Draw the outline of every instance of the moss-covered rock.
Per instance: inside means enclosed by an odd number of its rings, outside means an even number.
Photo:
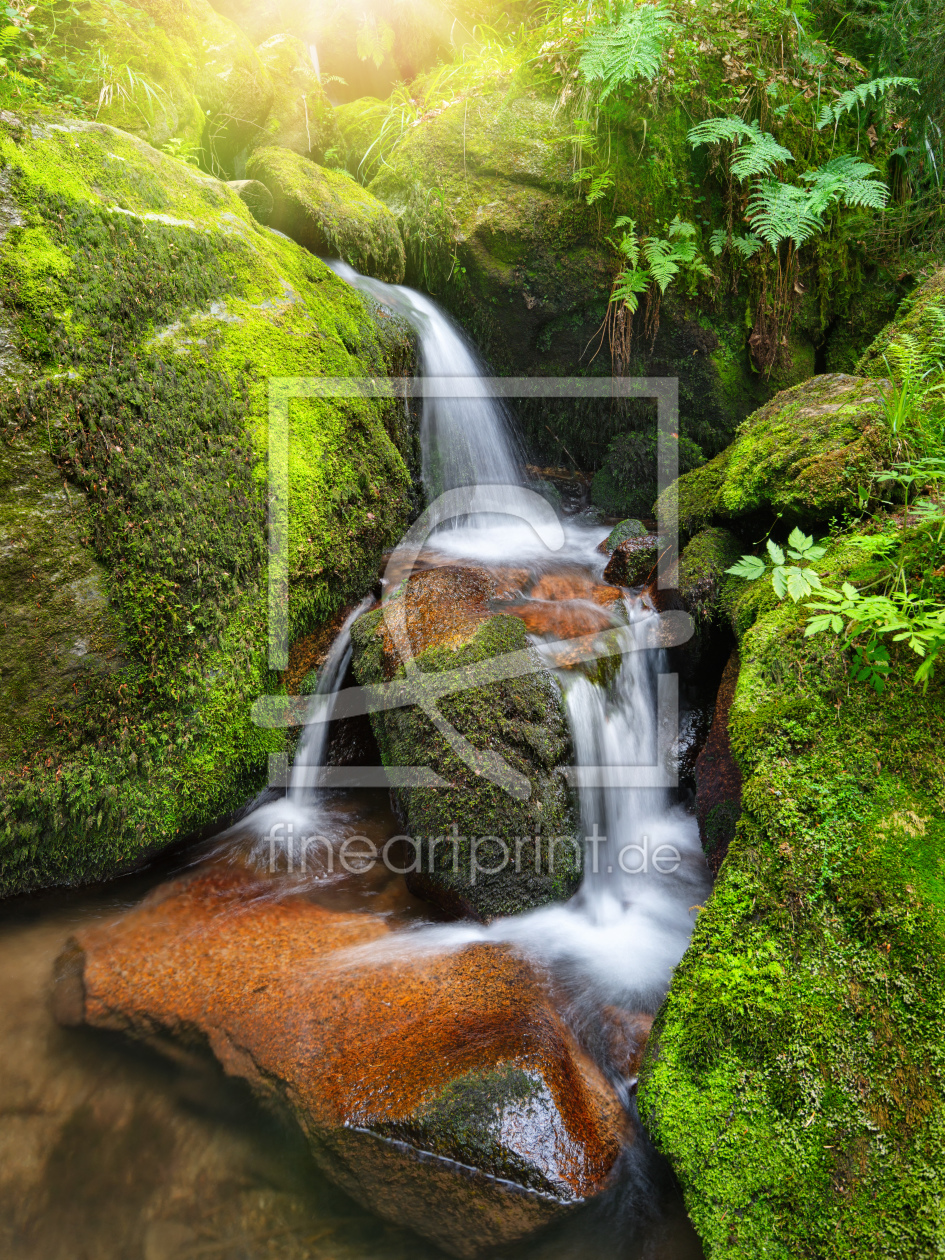
[[[685,475],[664,493],[676,502],[681,532],[690,536],[712,522],[753,516],[782,517],[787,524],[822,522],[859,509],[861,486],[869,495],[873,474],[889,466],[890,444],[878,384],[861,378],[837,374],[816,377],[778,395],[743,423],[734,442],[706,465]]]
[[[401,788],[396,792],[407,834],[422,841],[420,864],[406,876],[413,890],[453,913],[466,913],[487,920],[502,914],[515,913],[570,896],[580,881],[580,857],[574,839],[576,828],[572,797],[563,773],[571,750],[563,702],[554,678],[535,655],[532,672],[502,681],[461,688],[436,701],[436,709],[454,733],[448,738],[419,706],[393,708],[371,716],[385,765],[431,768],[448,786]],[[492,588],[487,575],[475,570],[441,569],[415,575],[395,599],[402,601],[416,669],[422,674],[440,674],[490,662],[496,656],[530,652],[525,626],[517,616],[489,616],[487,599]],[[363,686],[406,677],[382,610],[364,614],[352,627],[355,676]],[[455,734],[479,750],[496,755],[531,785],[528,797],[515,796],[467,764],[457,751]]]
[[[604,571],[604,580],[622,587],[634,587],[645,583],[655,570],[659,551],[659,537],[645,533],[638,536],[627,537],[616,546]]]
[[[629,539],[642,537],[648,532],[641,521],[635,518],[629,518],[621,521],[613,528],[605,540],[600,544],[598,549],[606,554],[611,554],[619,544]]]
[[[893,319],[875,337],[861,358],[856,369],[859,374],[874,378],[889,377],[890,367],[885,358],[890,346],[907,338],[913,338],[921,359],[940,358],[940,348],[945,336],[945,266],[936,270],[902,302]]]
[[[711,1260],[749,1256],[934,1256],[945,1237],[939,1172],[945,1153],[945,1067],[940,1046],[945,999],[945,680],[940,675],[924,694],[912,684],[916,658],[897,649],[883,695],[854,680],[837,638],[804,638],[804,610],[787,601],[774,607],[762,601],[740,627],[741,666],[728,720],[728,734],[744,779],[740,818],[717,883],[657,1020],[640,1087],[641,1114],[683,1185],[688,1210]],[[831,581],[876,582],[880,567],[840,536],[822,564]],[[912,530],[906,538],[906,569],[912,582],[940,571],[943,557],[937,527]]]
[[[703,626],[716,620],[720,612],[721,589],[726,580],[726,570],[736,562],[744,551],[744,544],[730,531],[716,527],[709,527],[702,530],[690,540],[679,558],[678,577],[678,590],[697,626]]]
[[[404,278],[404,248],[396,222],[386,206],[342,171],[325,169],[286,149],[266,148],[253,153],[247,164],[247,175],[265,184],[273,196],[274,206],[270,220],[271,225],[314,253],[341,258],[362,273],[397,284]]]
[[[0,393],[4,440],[0,494],[4,542],[2,714],[0,892],[99,877],[226,813],[260,786],[269,754],[284,748],[283,734],[254,727],[249,710],[255,696],[280,686],[268,667],[265,518],[268,387],[272,378],[374,374],[407,366],[412,344],[387,320],[376,326],[361,300],[317,259],[256,223],[232,189],[110,127],[47,116],[4,116],[0,127],[0,180],[3,190],[0,299],[9,347]],[[289,462],[290,635],[299,636],[371,582],[383,549],[401,533],[410,512],[409,440],[402,409],[370,401],[299,399],[290,409]]]

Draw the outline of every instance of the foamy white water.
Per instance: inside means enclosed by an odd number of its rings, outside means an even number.
[[[418,334],[422,374],[428,377],[464,378],[464,389],[478,381],[477,396],[460,398],[424,398],[421,428],[422,468],[424,482],[431,498],[457,486],[489,484],[521,484],[521,460],[505,404],[488,389],[483,363],[457,326],[430,298],[405,286],[392,285],[360,275],[346,263],[332,260],[329,264],[342,279],[406,319]]]

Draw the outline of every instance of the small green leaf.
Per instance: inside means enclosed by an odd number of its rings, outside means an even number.
[[[764,575],[766,568],[765,562],[757,556],[743,555],[740,560],[726,570],[727,573],[745,578],[749,580],[756,580]]]
[[[772,560],[775,565],[783,566],[785,562],[785,555],[782,549],[776,545],[770,538],[767,542],[767,550]]]
[[[784,568],[780,566],[774,569],[772,573],[772,581],[773,587],[779,599],[783,599],[787,590],[787,582]]]

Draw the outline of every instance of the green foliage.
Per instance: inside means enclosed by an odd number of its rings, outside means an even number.
[[[945,648],[945,600],[909,588],[902,563],[888,578],[885,592],[868,593],[845,581],[839,589],[824,585],[816,564],[826,553],[826,548],[796,528],[789,537],[787,554],[769,539],[766,545],[771,566],[761,557],[746,554],[726,572],[754,583],[768,575],[778,600],[788,595],[796,603],[804,599],[808,615],[805,636],[829,633],[840,636],[855,654],[854,676],[868,683],[879,693],[889,669],[889,651],[878,641],[889,635],[893,643],[902,643],[921,660],[913,681],[927,689],[938,657]],[[874,554],[885,555],[894,548],[896,538],[881,534],[853,539],[856,544]],[[945,520],[937,538],[939,544],[945,531]],[[934,514],[941,516],[941,508],[936,504]],[[945,478],[945,460],[940,463]],[[796,562],[788,566],[788,558]]]
[[[914,77],[888,76],[874,79],[856,86],[840,94],[834,102],[823,106],[817,121],[817,129],[822,129],[831,124],[835,126],[845,114],[866,105],[871,98],[877,100],[894,88],[903,88],[913,92],[918,91],[918,82]]]
[[[696,242],[697,230],[692,224],[681,220],[677,214],[669,225],[666,237],[637,237],[635,220],[622,216],[615,221],[615,229],[624,229],[619,240],[607,239],[630,264],[619,273],[610,299],[612,303],[624,303],[633,313],[638,309],[639,297],[652,284],[663,294],[681,270],[693,277],[711,276],[711,272],[699,255]]]
[[[688,141],[694,148],[704,144],[715,144],[725,141],[741,141],[731,158],[730,169],[737,178],[743,179],[759,175],[770,175],[777,165],[794,160],[791,151],[778,143],[770,133],[762,132],[757,122],[747,123],[737,115],[706,120],[689,130]]]
[[[596,92],[600,101],[604,102],[621,88],[641,79],[654,79],[659,72],[667,40],[675,29],[674,19],[670,11],[660,5],[629,3],[623,8],[614,24],[593,30],[584,43],[580,64],[580,72],[585,80]]]
[[[371,60],[378,69],[386,57],[393,49],[395,37],[394,29],[383,18],[379,19],[373,14],[365,12],[359,25],[356,37],[356,48],[359,59],[363,61]]]

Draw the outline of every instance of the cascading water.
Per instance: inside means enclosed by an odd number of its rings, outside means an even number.
[[[666,787],[620,787],[620,767],[651,765],[657,758],[657,675],[665,671],[665,653],[639,649],[647,620],[657,615],[639,599],[628,599],[624,651],[618,673],[608,690],[594,684],[579,672],[558,671],[572,732],[577,770],[593,781],[580,787],[581,816],[589,841],[582,887],[572,901],[483,926],[423,927],[407,936],[406,947],[436,949],[482,939],[507,941],[538,956],[570,993],[579,1022],[601,1002],[615,1002],[639,1010],[655,1010],[687,945],[698,906],[710,887],[694,818],[670,803]],[[418,334],[424,374],[480,380],[482,392],[469,399],[426,398],[422,418],[423,473],[429,495],[466,484],[521,484],[521,467],[506,410],[485,384],[483,365],[457,329],[432,300],[404,286],[394,286],[361,276],[344,263],[331,263],[338,275],[409,321]],[[505,561],[512,554],[537,568],[575,562],[599,574],[604,564],[597,548],[605,530],[569,523],[563,549],[552,554],[526,525],[481,516],[457,530],[437,534],[436,549],[482,563]],[[323,734],[304,744],[305,763],[312,765],[317,743]],[[328,671],[318,704],[331,705]]]
[[[344,262],[329,263],[341,278],[406,319],[419,335],[422,374],[428,378],[464,378],[464,389],[475,389],[475,396],[459,398],[426,397],[423,405],[421,435],[423,480],[431,497],[458,486],[490,484],[518,485],[522,481],[520,452],[512,435],[511,419],[502,403],[488,387],[482,361],[446,314],[429,298],[407,287],[392,285],[360,275]]]

